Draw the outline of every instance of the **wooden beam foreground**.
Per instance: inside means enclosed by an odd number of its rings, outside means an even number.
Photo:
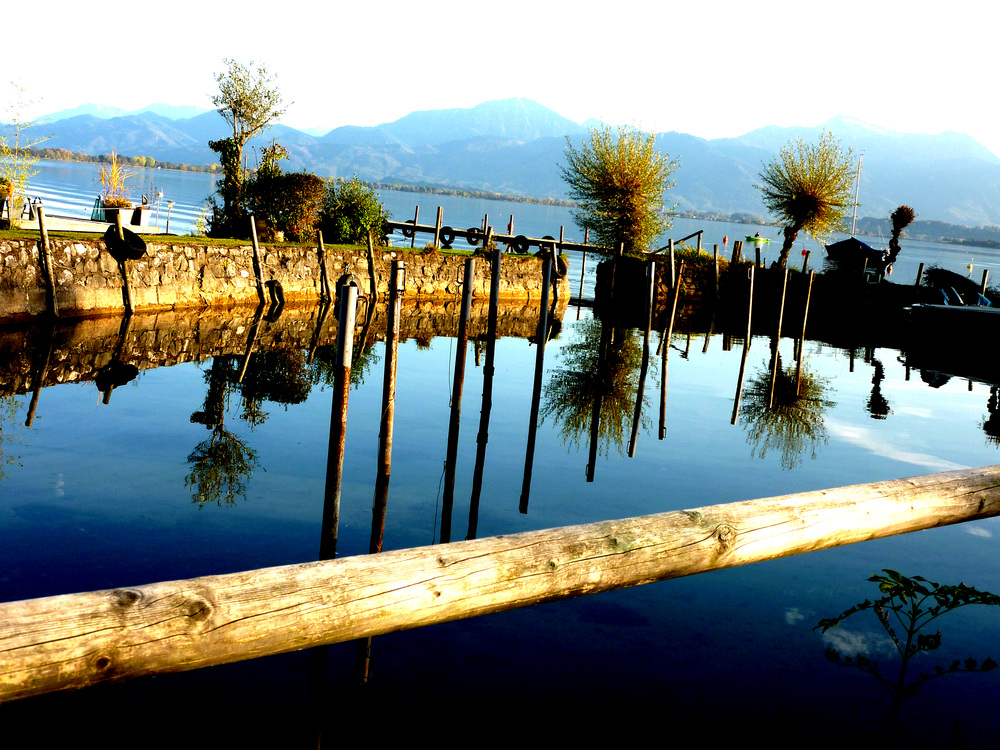
[[[230,574],[0,604],[0,701],[151,674],[175,672],[354,639],[765,560],[1000,514],[1000,466],[994,466],[570,527]]]

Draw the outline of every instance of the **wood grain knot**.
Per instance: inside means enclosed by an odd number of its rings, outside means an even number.
[[[127,589],[118,589],[111,592],[114,601],[114,605],[118,607],[125,608],[136,604],[142,599],[142,595],[139,591]]]
[[[197,622],[205,621],[210,616],[212,608],[208,602],[200,599],[195,599],[188,602],[186,608],[187,617]]]
[[[112,659],[106,655],[100,655],[93,661],[95,669],[102,672],[108,670],[112,665]]]
[[[736,538],[736,531],[730,526],[726,524],[720,524],[717,528],[715,533],[718,541],[720,552],[726,552],[734,546]]]

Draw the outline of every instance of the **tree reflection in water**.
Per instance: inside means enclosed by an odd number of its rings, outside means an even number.
[[[541,415],[543,420],[550,417],[558,424],[565,443],[581,445],[595,428],[602,455],[607,456],[613,446],[623,455],[630,429],[638,386],[642,352],[642,339],[636,330],[602,325],[601,319],[593,318],[573,327],[575,340],[559,350],[560,366],[554,370],[545,388]],[[643,419],[643,427],[648,426],[648,420]]]
[[[783,369],[780,354],[772,358],[773,371],[766,366],[751,378],[744,392],[739,421],[747,430],[747,441],[751,446],[753,455],[763,459],[769,451],[776,450],[781,453],[781,466],[786,469],[792,469],[800,463],[806,450],[810,450],[811,458],[816,459],[818,446],[827,442],[828,437],[823,418],[823,412],[834,403],[824,397],[829,386],[826,379],[809,372],[803,365],[798,383],[793,368]]]
[[[198,444],[186,459],[192,469],[185,479],[185,486],[191,490],[193,501],[201,505],[212,502],[222,505],[234,505],[240,500],[245,499],[247,482],[253,471],[259,464],[257,452],[223,426],[230,387],[239,369],[239,359],[231,355],[214,357],[206,377],[209,387],[202,410],[191,415],[191,422],[203,424],[213,432],[211,438]]]

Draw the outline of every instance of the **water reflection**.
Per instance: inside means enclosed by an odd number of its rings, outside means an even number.
[[[208,386],[203,408],[190,416],[191,422],[201,424],[212,432],[211,437],[197,445],[186,459],[191,468],[185,479],[185,485],[192,493],[192,500],[200,505],[208,503],[232,506],[245,499],[247,483],[259,463],[258,453],[234,433],[226,429],[224,423],[229,393],[238,378],[239,359],[232,355],[215,357],[205,376]],[[258,421],[244,408],[244,418],[252,425],[263,423],[263,418]]]
[[[636,330],[612,326],[596,318],[581,321],[573,327],[573,341],[561,348],[558,357],[559,364],[554,368],[545,389],[541,413],[543,420],[551,417],[558,427],[564,442],[578,447],[588,440],[591,445],[591,466],[598,454],[608,457],[613,449],[623,456],[638,389],[642,352],[642,340]],[[648,419],[642,418],[644,428],[648,427]]]
[[[773,353],[770,366],[766,365],[753,376],[744,390],[739,422],[747,431],[747,441],[754,456],[762,459],[771,451],[779,452],[783,469],[792,469],[801,463],[803,455],[807,452],[815,460],[819,446],[826,443],[828,439],[823,417],[825,411],[834,405],[826,396],[830,386],[825,378],[813,373],[803,365],[797,379],[795,368],[783,368],[780,353],[776,351],[777,342],[772,342]]]

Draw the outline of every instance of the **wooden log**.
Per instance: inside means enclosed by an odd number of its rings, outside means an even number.
[[[569,527],[193,579],[0,604],[0,701],[154,674],[176,672],[370,636],[761,561],[914,531],[1000,515],[1000,465]]]

